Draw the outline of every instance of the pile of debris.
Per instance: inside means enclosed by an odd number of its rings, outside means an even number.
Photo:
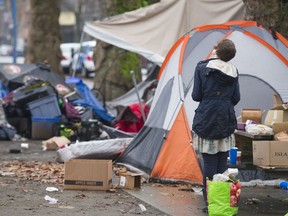
[[[28,161],[30,162],[24,161],[14,161],[8,162],[6,161],[1,163],[0,167],[1,173],[0,171],[0,176],[13,176],[20,179],[25,180],[29,180],[38,181],[44,183],[51,183],[51,184],[60,186],[63,185],[64,175],[64,165],[59,163],[51,163],[35,161]]]

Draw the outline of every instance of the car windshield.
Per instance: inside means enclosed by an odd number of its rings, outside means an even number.
[[[94,50],[92,49],[95,47],[89,46],[82,46],[80,50],[81,53],[87,53]]]

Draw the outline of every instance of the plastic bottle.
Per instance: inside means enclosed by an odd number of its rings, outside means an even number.
[[[287,190],[288,188],[288,182],[284,181],[281,181],[279,184],[280,188],[285,189]]]
[[[241,151],[237,151],[237,155],[236,162],[237,165],[241,164],[241,154],[242,152]]]

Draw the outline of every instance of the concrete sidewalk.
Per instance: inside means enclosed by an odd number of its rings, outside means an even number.
[[[135,190],[125,190],[125,191],[143,201],[153,206],[168,215],[178,216],[184,216],[188,215],[199,216],[208,215],[202,212],[203,203],[203,199],[202,192],[195,192],[184,190],[179,189],[179,187],[175,187],[171,186],[156,184],[150,184],[148,185],[144,185],[141,189]]]
[[[167,215],[176,216],[203,216],[208,214],[202,212],[203,200],[202,192],[194,192],[187,190],[182,190],[178,187],[158,184],[144,184],[141,189],[133,190],[124,190],[128,193],[137,198],[158,209]],[[257,216],[285,216],[288,212],[288,190],[284,190],[273,186],[246,186],[242,188],[239,206],[238,216],[256,215]]]

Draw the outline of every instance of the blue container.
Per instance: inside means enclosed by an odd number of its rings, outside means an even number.
[[[288,188],[288,182],[283,181],[279,183],[280,188],[285,189],[287,190]]]
[[[31,139],[39,140],[48,139],[52,137],[53,137],[53,124],[61,122],[62,118],[61,117],[47,118],[36,117],[32,117],[31,137]]]
[[[41,98],[40,98],[29,103],[28,102],[28,106],[32,116],[34,117],[45,118],[52,118],[60,116],[62,114],[59,106],[57,96],[54,94],[48,96]]]
[[[230,161],[231,166],[232,165],[236,165],[237,158],[237,154],[238,148],[235,147],[235,148],[230,149],[229,153]]]

